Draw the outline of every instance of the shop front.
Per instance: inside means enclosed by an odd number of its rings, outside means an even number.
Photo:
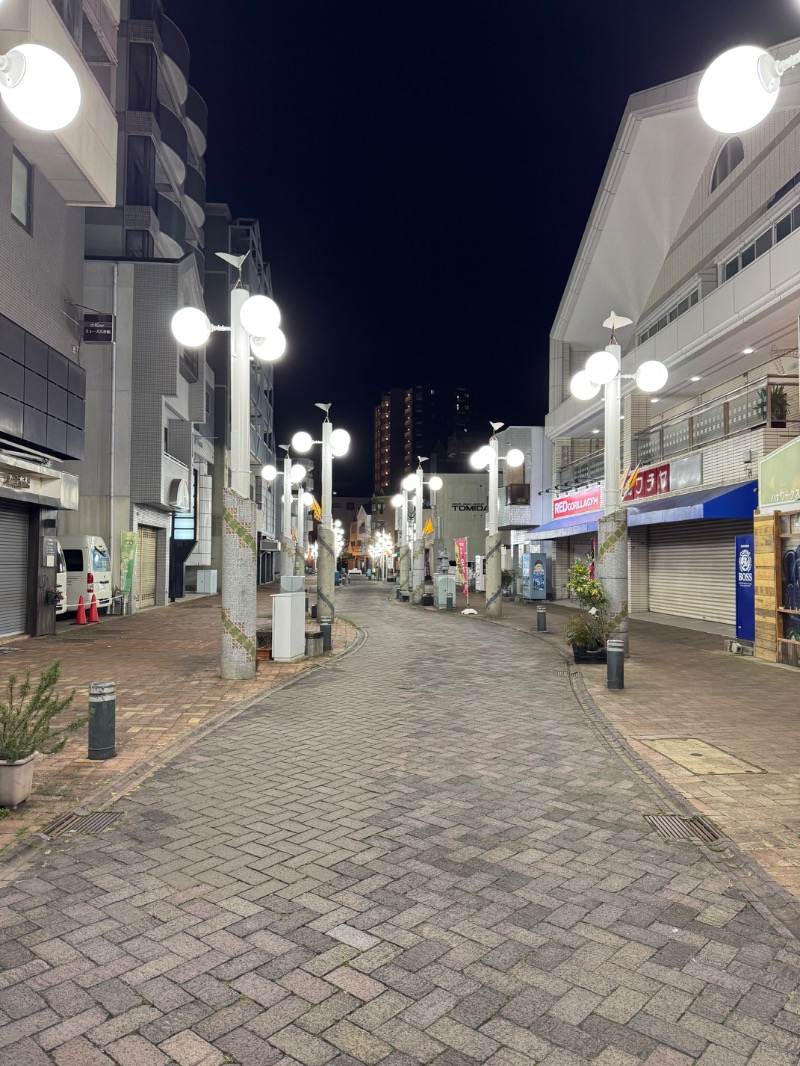
[[[800,437],[767,455],[759,464],[758,512],[754,520],[755,590],[755,657],[796,667],[800,666]]]

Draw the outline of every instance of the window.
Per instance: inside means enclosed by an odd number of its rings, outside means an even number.
[[[150,136],[130,136],[127,140],[126,181],[125,204],[155,207],[155,146]]]
[[[11,212],[14,219],[29,232],[31,232],[32,212],[31,208],[32,198],[32,166],[14,149],[12,157]]]
[[[716,162],[712,175],[710,191],[714,192],[730,174],[744,159],[744,150],[741,138],[737,137],[732,137],[723,145]]]
[[[153,235],[147,230],[126,230],[126,257],[132,259],[146,259],[154,257],[154,242]]]
[[[129,47],[129,77],[128,110],[151,112],[155,110],[157,99],[157,74],[156,55],[153,46],[149,44],[132,42]]]

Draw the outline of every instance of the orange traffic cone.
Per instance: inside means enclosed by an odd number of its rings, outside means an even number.
[[[88,623],[99,623],[98,608],[97,610],[96,597],[94,593],[93,593],[91,598],[88,619]]]
[[[87,623],[83,597],[81,595],[79,598],[77,613],[75,622],[72,624],[79,625],[86,625]]]

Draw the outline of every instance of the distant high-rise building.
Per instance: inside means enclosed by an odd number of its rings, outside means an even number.
[[[375,409],[374,428],[374,491],[377,496],[397,489],[403,476],[416,468],[419,455],[427,456],[430,461],[427,470],[439,469],[447,462],[448,442],[451,438],[468,434],[472,427],[472,420],[469,390],[450,386],[416,385],[405,389],[393,388],[383,393],[380,402]]]

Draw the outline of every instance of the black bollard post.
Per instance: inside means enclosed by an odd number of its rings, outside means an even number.
[[[317,619],[317,604],[316,602],[311,605],[310,611],[310,615],[312,619]]]
[[[547,632],[547,623],[546,606],[537,606],[537,631],[542,632]]]
[[[115,730],[115,718],[116,706],[115,685],[113,681],[91,683],[89,689],[89,706],[90,716],[88,726],[88,759],[93,760],[106,760],[116,756]]]
[[[624,640],[611,638],[607,642],[606,648],[607,654],[607,688],[612,689],[624,689]]]
[[[453,596],[448,594],[446,602],[446,610],[453,610],[454,608]]]
[[[320,621],[320,630],[323,636],[323,651],[330,651],[332,647],[332,621],[324,619]]]

